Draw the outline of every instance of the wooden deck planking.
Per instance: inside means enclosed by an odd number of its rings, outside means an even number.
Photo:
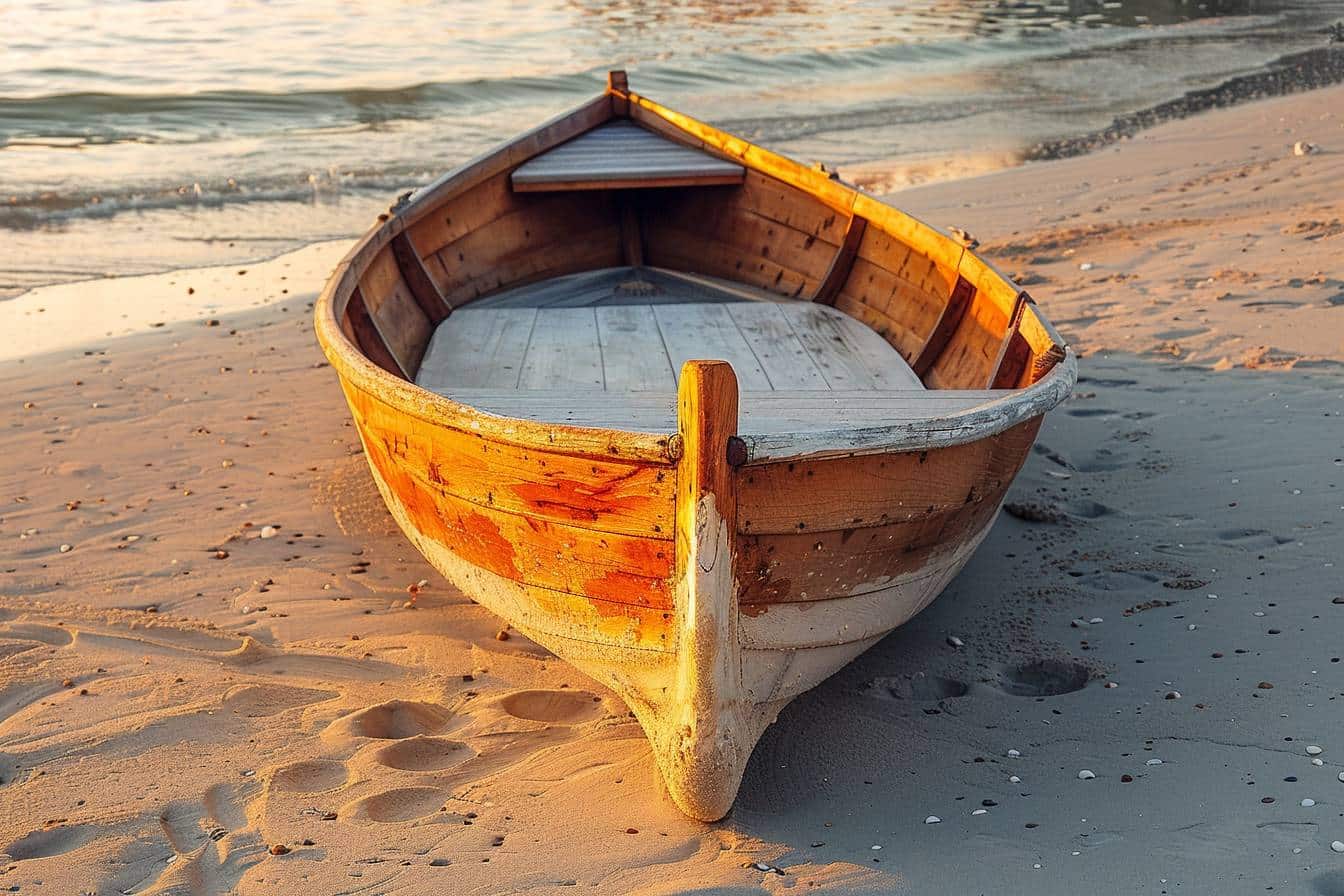
[[[796,390],[857,392],[924,388],[904,360],[881,336],[840,311],[814,303],[742,301],[635,304],[633,297],[598,290],[581,278],[574,285],[586,304],[572,308],[554,295],[532,293],[540,307],[519,307],[505,301],[461,308],[436,330],[416,382],[437,393],[464,388],[571,389],[673,393],[682,364],[691,359],[725,360],[732,364],[746,391]]]
[[[604,386],[602,358],[594,309],[589,308],[538,309],[518,382],[519,389],[602,390]]]
[[[823,374],[798,338],[783,305],[779,303],[741,303],[724,306],[769,378],[773,389],[829,389]]]
[[[590,189],[605,185],[609,187],[712,184],[741,183],[745,172],[744,166],[718,157],[699,149],[679,144],[628,121],[613,121],[577,137],[524,163],[512,173],[513,189],[520,191]]]
[[[678,374],[687,360],[723,360],[732,364],[741,388],[752,390],[769,390],[773,388],[770,380],[725,306],[720,304],[655,305],[655,315],[674,370]]]
[[[598,327],[605,386],[608,391],[667,391],[670,384],[675,383],[675,375],[652,306],[618,305],[594,309]]]
[[[435,331],[416,378],[417,384],[434,392],[452,388],[517,388],[537,310],[533,308],[518,309],[501,309],[488,314],[465,309],[454,314]]]
[[[865,325],[843,313],[822,305],[808,303],[799,305],[788,319],[799,341],[816,362],[831,390],[922,388],[921,384],[889,344]]]

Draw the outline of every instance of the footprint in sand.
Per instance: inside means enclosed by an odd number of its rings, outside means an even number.
[[[271,785],[275,790],[302,793],[318,793],[334,790],[343,786],[349,778],[348,770],[344,763],[332,760],[322,760],[318,759],[296,762],[280,767],[271,775]]]
[[[327,729],[328,736],[340,736],[396,740],[441,732],[453,717],[453,713],[444,707],[431,703],[397,700],[392,700],[362,709],[335,720]]]
[[[599,717],[603,712],[600,698],[585,691],[561,689],[557,690],[527,690],[514,692],[499,699],[499,707],[513,717],[525,720],[562,725],[575,725]]]
[[[879,679],[873,682],[873,691],[880,696],[890,696],[898,699],[919,702],[936,702],[947,699],[953,699],[965,696],[969,690],[967,684],[958,680],[940,676],[919,673],[908,677]]]
[[[57,856],[79,848],[108,832],[99,825],[80,825],[62,826],[31,832],[0,851],[14,861]]]
[[[429,787],[406,787],[374,794],[360,799],[342,808],[339,813],[341,818],[369,821],[377,823],[395,823],[415,820],[439,814],[445,799],[445,792]],[[448,813],[442,813],[445,819],[456,818]]]
[[[1081,663],[1057,659],[1037,659],[1003,667],[998,671],[997,686],[1003,692],[1012,696],[1035,697],[1056,696],[1084,689],[1091,677],[1091,671]]]
[[[398,741],[381,748],[374,755],[374,760],[386,767],[409,771],[445,771],[456,767],[476,757],[476,751],[464,743],[446,738],[427,736],[417,736]]]

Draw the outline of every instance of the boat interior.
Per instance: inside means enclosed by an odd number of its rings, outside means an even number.
[[[610,112],[568,139],[484,178],[414,220],[370,261],[340,318],[345,333],[377,365],[432,392],[486,412],[546,422],[653,432],[676,431],[675,400],[681,365],[689,359],[719,359],[731,362],[741,389],[742,434],[875,426],[886,421],[957,414],[1033,384],[1063,356],[1063,350],[1026,295],[954,240],[903,216],[894,221],[869,220],[807,189],[743,163],[656,118],[613,117]]]

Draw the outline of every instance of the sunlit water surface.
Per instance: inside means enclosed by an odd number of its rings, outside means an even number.
[[[322,4],[297,0],[63,0],[0,5],[0,297],[46,282],[239,260],[362,231],[389,198],[598,91],[607,68],[625,67],[638,91],[803,160],[822,160],[880,190],[1010,165],[1034,142],[1102,127],[1116,116],[1259,68],[1285,53],[1323,44],[1320,27],[1344,15],[1344,0],[1059,0],[1055,2],[964,0],[903,4],[841,0],[657,2],[653,0],[541,0],[535,3],[390,0]]]

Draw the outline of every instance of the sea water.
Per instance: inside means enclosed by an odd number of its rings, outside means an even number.
[[[935,0],[921,4],[864,0],[540,0],[536,2],[301,2],[297,0],[23,0],[0,5],[0,299],[43,283],[244,260],[363,231],[393,197],[601,90],[606,69],[625,68],[636,91],[802,160],[825,162],[877,192],[1017,164],[1034,143],[1103,127],[1121,114],[1259,69],[1284,54],[1325,44],[1322,28],[1344,15],[1344,0],[1012,0]]]

